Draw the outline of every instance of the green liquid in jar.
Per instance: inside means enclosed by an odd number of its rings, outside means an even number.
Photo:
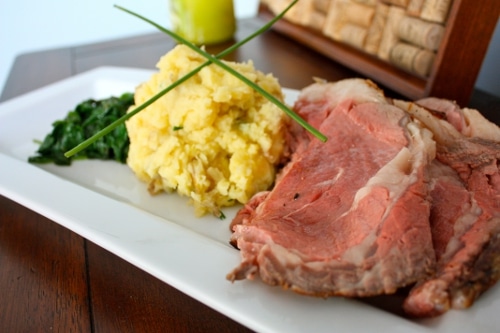
[[[228,40],[233,37],[236,27],[233,4],[233,0],[171,0],[171,17],[174,31],[184,38],[195,44],[200,45],[217,44]]]

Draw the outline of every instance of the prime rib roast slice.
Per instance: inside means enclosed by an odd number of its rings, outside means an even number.
[[[366,296],[392,293],[402,286],[410,285],[432,274],[435,264],[435,255],[429,221],[430,208],[427,168],[435,156],[435,143],[430,132],[419,125],[404,111],[388,102],[381,91],[369,80],[351,79],[332,83],[316,83],[304,89],[294,107],[298,113],[328,137],[328,141],[323,143],[293,125],[291,130],[293,154],[272,191],[258,194],[240,211],[232,223],[232,243],[240,249],[243,262],[226,276],[231,280],[260,277],[264,282],[304,294],[324,297],[333,295],[352,296]]]
[[[407,111],[433,132],[437,145],[436,159],[430,166],[431,180],[430,184],[432,203],[430,222],[437,262],[435,274],[420,282],[412,289],[404,304],[405,311],[411,315],[423,317],[439,315],[451,308],[468,308],[477,297],[497,281],[500,277],[500,129],[480,115],[476,110],[462,109],[452,103],[434,98],[422,100],[415,103],[396,101],[396,105]]]

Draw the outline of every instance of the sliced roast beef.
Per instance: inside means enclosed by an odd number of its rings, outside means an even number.
[[[237,215],[232,225],[233,230],[232,241],[241,251],[242,263],[227,275],[230,280],[261,278],[264,282],[305,294],[319,296],[341,295],[348,296],[367,296],[393,292],[400,287],[415,283],[431,273],[436,264],[429,223],[430,205],[428,198],[427,168],[435,153],[435,146],[430,133],[411,120],[407,113],[388,103],[382,93],[370,81],[354,79],[331,83],[316,83],[303,90],[294,109],[329,138],[325,144],[294,128],[291,132],[296,138],[295,153],[272,191],[257,196]]]
[[[475,137],[495,141],[500,141],[500,132],[498,126],[485,118],[482,115],[478,110],[467,108],[461,108],[454,102],[449,100],[433,97],[429,97],[417,101],[416,104],[423,107],[435,117],[446,120],[449,123],[460,133],[467,137]]]
[[[500,142],[494,140],[500,136],[500,129],[485,119],[476,111],[466,109],[463,114],[466,120],[459,126],[456,121],[449,122],[437,117],[435,112],[431,112],[428,108],[435,110],[435,99],[432,104],[424,103],[417,104],[399,101],[395,103],[409,112],[431,130],[437,143],[436,161],[431,168],[431,183],[433,203],[430,221],[437,258],[436,273],[418,284],[411,291],[404,305],[405,311],[411,315],[425,317],[439,315],[451,308],[465,308],[470,306],[478,296],[486,290],[500,278]]]

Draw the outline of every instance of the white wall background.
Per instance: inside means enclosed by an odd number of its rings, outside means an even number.
[[[89,43],[142,34],[156,30],[142,21],[114,8],[114,4],[133,10],[157,22],[169,27],[169,0],[88,0],[80,1],[46,0],[42,1],[26,0],[0,0],[0,92],[4,85],[15,57],[22,53]],[[500,96],[500,24],[497,24],[496,32],[491,43],[476,85],[481,89]],[[258,4],[258,0],[234,0],[237,18],[249,17],[256,14]]]

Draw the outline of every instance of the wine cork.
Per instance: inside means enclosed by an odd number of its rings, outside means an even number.
[[[414,73],[424,77],[427,77],[430,73],[435,56],[435,54],[431,51],[417,47],[413,45],[405,43],[397,43],[392,49],[390,53],[390,57],[389,61],[396,66],[412,73]]]
[[[366,5],[374,7],[378,2],[378,0],[352,0],[355,2]]]
[[[452,0],[425,0],[423,4],[422,9],[420,16],[423,19],[439,23],[445,23],[448,15],[449,10],[451,6]],[[479,7],[480,3],[477,4]]]
[[[375,13],[371,24],[367,32],[364,48],[365,51],[371,54],[376,54],[379,48],[383,33],[386,24],[389,8],[389,6],[381,2],[378,2],[375,8]]]
[[[406,11],[407,15],[418,17],[420,17],[422,8],[423,6],[424,0],[409,0],[408,7],[407,5]]]
[[[432,68],[436,55],[434,52],[424,49],[423,48],[415,57],[413,63],[413,70],[415,73],[424,77],[428,77],[432,69]]]
[[[385,25],[380,44],[379,48],[377,53],[378,57],[384,60],[389,60],[390,52],[393,47],[399,40],[397,29],[401,20],[405,15],[405,11],[403,8],[396,6],[389,6],[389,9],[387,17],[387,21]]]
[[[397,43],[392,49],[390,53],[390,62],[395,65],[410,72],[413,72],[413,61],[420,49],[416,47],[409,44],[403,43]]]
[[[343,14],[347,22],[364,27],[368,27],[371,23],[376,8],[367,5],[351,2],[345,6],[344,12]]]
[[[340,38],[342,42],[360,49],[362,49],[366,38],[367,30],[360,26],[352,24],[345,24],[342,28],[340,32]]]
[[[314,12],[313,0],[300,0],[283,16],[291,22],[301,25],[307,25],[312,12]],[[285,1],[284,7],[288,6],[290,1]],[[285,0],[280,0],[283,1]]]
[[[342,28],[346,22],[345,16],[343,15],[345,7],[350,3],[350,0],[332,0],[328,11],[323,29],[323,34],[335,40],[341,40],[340,32]]]
[[[317,11],[325,13],[325,14],[328,13],[330,4],[332,2],[329,0],[314,0],[313,2],[313,6],[316,10]]]
[[[394,5],[402,7],[402,8],[406,8],[409,0],[383,0],[383,2]]]
[[[313,29],[321,31],[323,29],[326,19],[326,14],[317,10],[310,13],[308,20],[306,24],[308,26]]]
[[[421,47],[429,49],[433,51],[437,50],[440,44],[444,31],[444,27],[439,24],[425,21],[415,17],[406,16],[399,22],[398,34],[401,39]]]

